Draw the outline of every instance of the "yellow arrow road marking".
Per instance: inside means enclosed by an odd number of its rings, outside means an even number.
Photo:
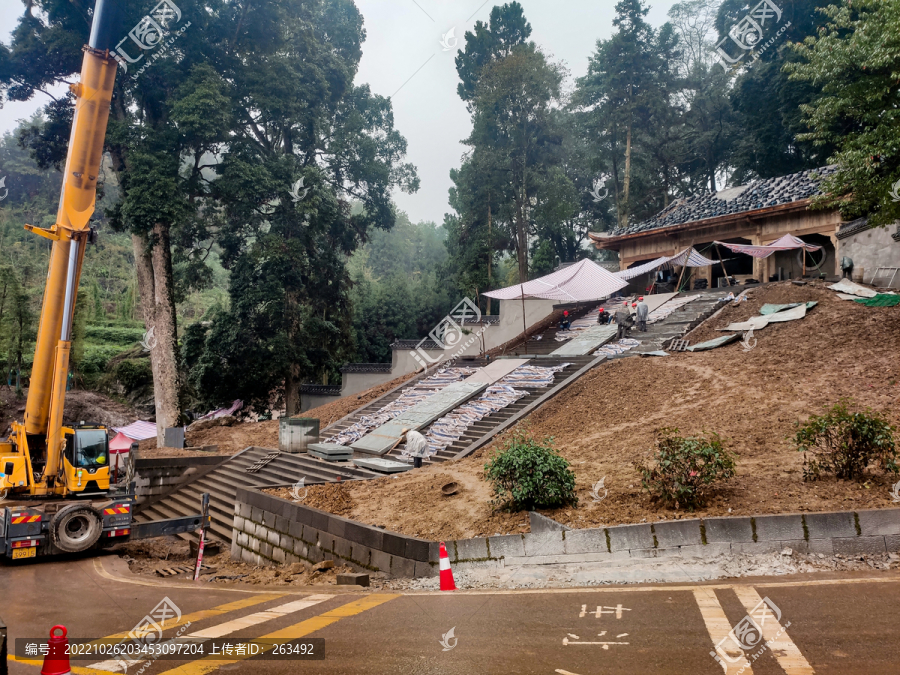
[[[284,643],[301,638],[330,625],[344,618],[356,615],[399,597],[401,594],[373,594],[328,611],[322,614],[260,637],[259,640],[282,642]],[[159,675],[204,675],[224,666],[237,663],[255,655],[251,654],[224,658],[211,656],[165,671]],[[263,651],[271,649],[274,645],[262,645]]]

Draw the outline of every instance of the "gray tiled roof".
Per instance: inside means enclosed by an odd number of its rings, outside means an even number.
[[[341,373],[367,373],[390,372],[392,365],[391,363],[347,363],[341,369]]]
[[[651,219],[611,231],[610,236],[618,237],[725,215],[747,212],[809,198],[819,193],[818,180],[835,172],[837,166],[831,165],[822,168],[800,172],[779,177],[754,181],[748,184],[723,190],[713,194],[706,193],[676,200]]]

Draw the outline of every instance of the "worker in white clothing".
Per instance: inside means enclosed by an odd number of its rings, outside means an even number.
[[[647,321],[649,313],[649,307],[644,301],[643,295],[638,298],[638,302],[636,308],[636,317],[637,327],[640,332],[647,332]]]
[[[414,430],[402,429],[406,440],[406,445],[405,454],[413,458],[413,462],[414,468],[420,468],[422,465],[423,458],[427,456],[428,445],[427,440],[422,434]]]

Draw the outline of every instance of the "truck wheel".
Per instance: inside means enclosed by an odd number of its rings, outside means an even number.
[[[49,526],[52,540],[55,546],[64,552],[80,552],[88,549],[98,541],[102,532],[102,524],[100,518],[95,511],[87,507],[76,506],[72,508],[62,510],[51,519]]]

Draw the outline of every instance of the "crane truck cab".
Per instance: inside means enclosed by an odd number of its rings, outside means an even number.
[[[48,495],[93,497],[107,494],[110,488],[110,462],[108,430],[104,425],[81,423],[72,428],[62,427],[64,447],[56,474],[46,475],[47,455],[46,445],[42,436],[21,434],[11,437],[9,442],[0,443],[0,499],[5,498],[9,492]]]

